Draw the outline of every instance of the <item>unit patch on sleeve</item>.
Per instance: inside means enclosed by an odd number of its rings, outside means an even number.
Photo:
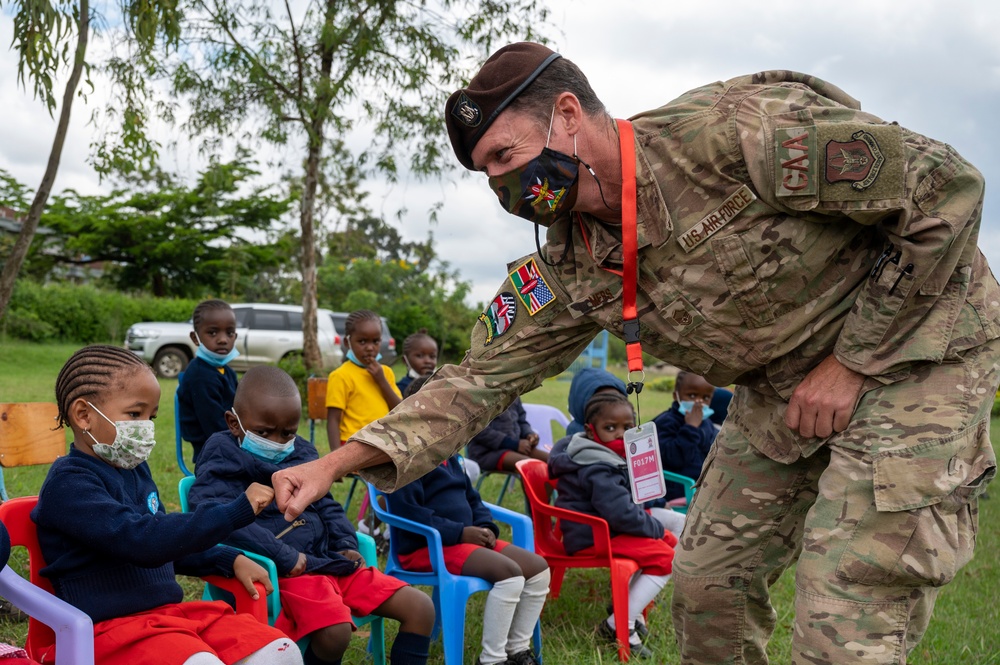
[[[820,201],[868,201],[898,198],[903,195],[905,157],[902,142],[902,133],[899,125],[881,125],[857,123],[820,123],[818,127],[817,136],[822,146],[824,163],[820,171],[823,175],[820,184]]]
[[[679,237],[678,241],[685,252],[689,252],[707,239],[734,218],[754,201],[758,198],[749,187],[744,184],[724,201],[720,206],[702,219],[690,229]]]
[[[780,127],[775,129],[775,195],[781,197],[815,195],[817,191],[817,161],[819,157],[817,153],[817,130],[815,126],[806,127]]]
[[[509,274],[509,278],[519,298],[528,311],[529,315],[533,316],[556,299],[554,294],[539,271],[534,257],[526,263]]]
[[[514,296],[508,292],[503,292],[496,296],[489,306],[477,319],[484,324],[486,331],[484,346],[490,345],[494,340],[507,332],[513,323],[516,315],[516,302]]]

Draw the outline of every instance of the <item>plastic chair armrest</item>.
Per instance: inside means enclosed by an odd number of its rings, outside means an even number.
[[[491,503],[484,502],[494,520],[507,524],[511,527],[513,544],[532,552],[535,552],[534,543],[533,526],[530,518],[524,515]]]
[[[264,625],[268,625],[266,594],[263,584],[255,581],[254,585],[259,595],[258,599],[254,600],[247,592],[242,583],[238,579],[218,576],[204,576],[204,581],[232,594],[235,600],[237,613],[248,613]]]
[[[370,566],[378,567],[378,561],[375,541],[370,535],[359,532],[355,532],[359,548],[358,550],[367,565]]]
[[[56,665],[94,665],[94,633],[93,624],[89,616],[75,607],[32,584],[5,565],[0,572],[0,595],[33,618],[51,627],[55,635],[57,656]]]
[[[663,471],[664,479],[668,481],[674,482],[682,485],[684,489],[685,495],[689,504],[694,494],[696,481],[697,480],[671,471]]]

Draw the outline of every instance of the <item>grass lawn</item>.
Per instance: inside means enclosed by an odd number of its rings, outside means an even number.
[[[1000,605],[994,601],[1000,582],[1000,488],[992,498],[982,501],[977,556],[940,595],[927,635],[909,660],[915,665],[988,664],[1000,662]],[[559,600],[550,601],[543,613],[544,656],[549,665],[616,662],[615,650],[595,642],[592,630],[603,616],[611,594],[605,571],[570,571]],[[73,345],[37,345],[7,341],[0,344],[0,401],[54,401],[53,389],[58,370],[77,347]],[[178,510],[177,483],[181,476],[174,454],[173,395],[178,382],[161,380],[160,414],[156,420],[158,444],[149,462],[159,486],[162,500],[168,511]],[[787,572],[773,587],[773,600],[779,621],[768,651],[772,664],[790,663],[790,632],[792,623],[793,571]],[[656,655],[656,662],[679,662],[669,617],[669,594],[672,588],[669,584],[649,617],[651,633],[649,644]],[[36,495],[48,467],[9,468],[4,475],[10,496]],[[470,601],[466,640],[466,662],[474,662],[478,651],[484,594],[479,594]],[[554,379],[524,397],[525,401],[550,404],[565,411],[569,381]],[[641,416],[647,420],[670,405],[670,395],[647,390],[640,397]],[[23,645],[27,624],[0,620],[0,641]],[[354,639],[344,663],[365,663],[364,640]],[[494,501],[500,489],[501,477],[493,476],[484,485],[483,498]],[[523,511],[523,496],[520,489],[508,493],[504,506]],[[191,599],[200,594],[200,581],[180,578]],[[322,451],[327,449],[325,427],[318,426],[316,446]],[[432,645],[431,662],[442,662],[440,643]],[[346,495],[347,483],[336,484],[333,495],[342,500]],[[1000,441],[1000,421],[993,421],[994,441]],[[386,622],[390,640],[396,629],[394,622]],[[307,420],[299,431],[308,437]],[[14,555],[12,564],[19,567],[21,559]]]

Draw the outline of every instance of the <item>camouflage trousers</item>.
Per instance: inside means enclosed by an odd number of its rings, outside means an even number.
[[[995,473],[996,460],[989,439],[989,416],[997,386],[1000,343],[991,342],[941,364],[921,366],[905,380],[864,393],[848,430],[834,436],[813,455],[781,464],[760,453],[737,428],[723,427],[705,465],[673,564],[673,621],[684,664],[768,663],[765,648],[776,621],[768,590],[788,566],[795,563],[795,613],[791,661],[797,665],[901,664],[926,630],[938,591],[972,558],[978,523],[978,498]]]

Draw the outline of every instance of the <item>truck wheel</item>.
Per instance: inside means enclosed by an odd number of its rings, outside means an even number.
[[[167,379],[176,379],[180,373],[184,371],[190,360],[186,352],[180,348],[171,346],[160,349],[155,356],[152,365],[154,370],[159,377]]]

